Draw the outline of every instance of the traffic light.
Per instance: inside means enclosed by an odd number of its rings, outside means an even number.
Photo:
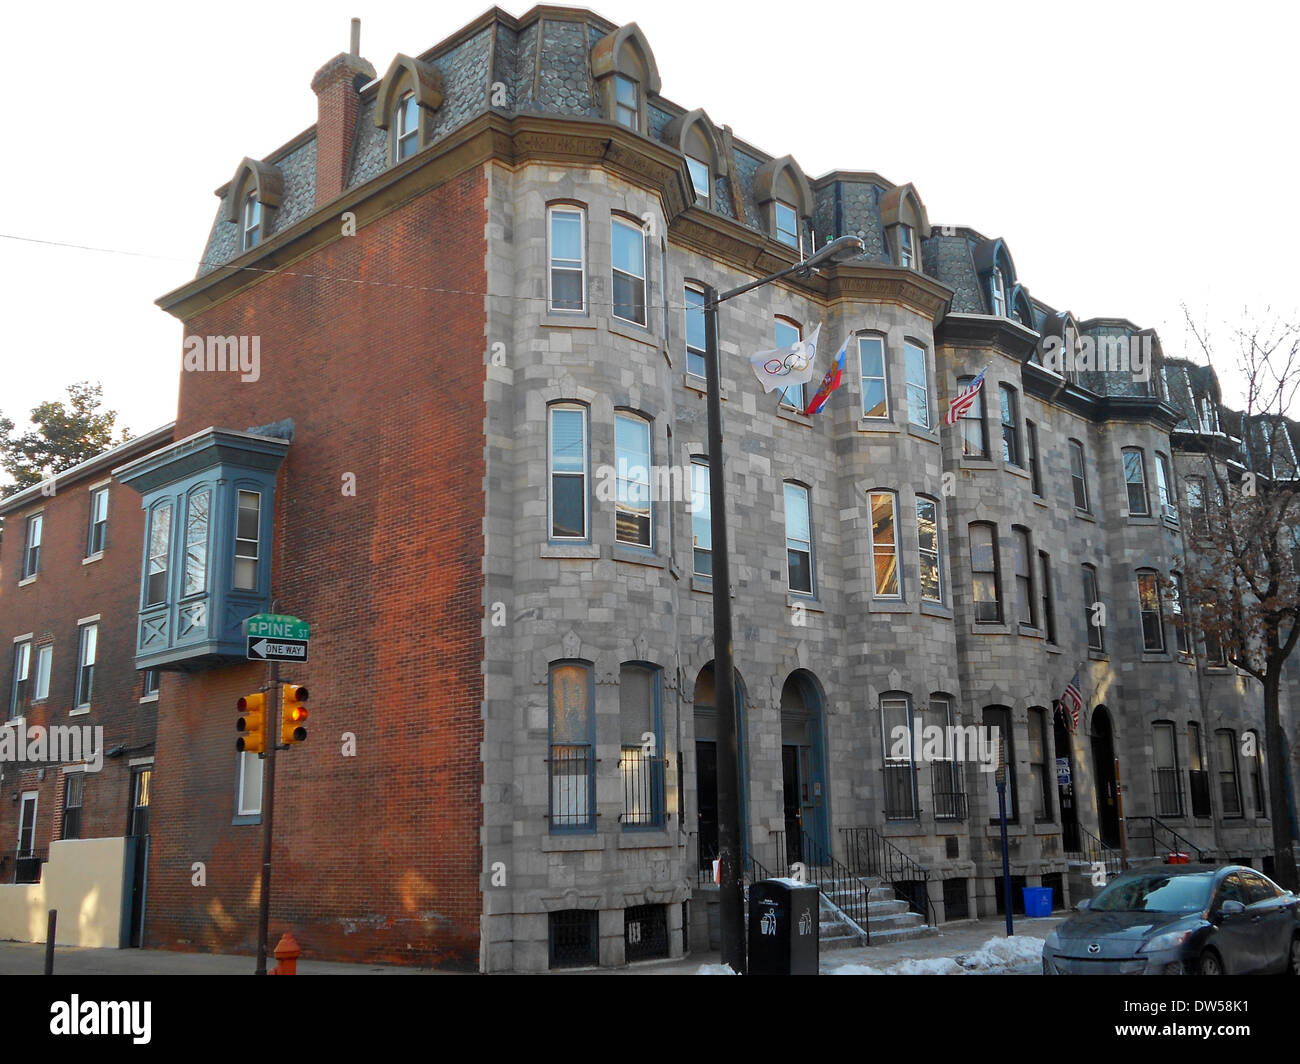
[[[266,748],[265,716],[266,696],[263,692],[243,696],[238,700],[237,707],[241,715],[236,722],[236,728],[241,734],[237,741],[237,750],[244,752],[263,753]]]
[[[283,684],[282,720],[281,740],[285,745],[304,741],[307,736],[307,731],[304,725],[309,714],[304,704],[310,696],[307,687],[291,684]]]

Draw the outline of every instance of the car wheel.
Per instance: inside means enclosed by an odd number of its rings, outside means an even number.
[[[1199,959],[1196,970],[1198,975],[1225,975],[1221,959],[1217,953],[1212,950],[1207,950]]]

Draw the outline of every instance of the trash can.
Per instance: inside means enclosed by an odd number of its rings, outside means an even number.
[[[784,878],[759,881],[749,887],[748,970],[751,975],[817,975],[819,963],[819,892],[817,887]]]
[[[1053,889],[1049,887],[1023,887],[1024,913],[1026,917],[1050,917],[1052,911]]]
[[[1172,852],[1168,854],[1167,863],[1172,864],[1188,864],[1190,861],[1190,854],[1182,852]]]

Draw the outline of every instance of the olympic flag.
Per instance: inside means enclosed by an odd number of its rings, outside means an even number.
[[[819,323],[808,338],[796,342],[784,348],[759,352],[751,357],[750,361],[755,375],[766,392],[808,382],[814,376],[814,364],[821,325]]]

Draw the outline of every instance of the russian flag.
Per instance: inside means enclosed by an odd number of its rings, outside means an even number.
[[[812,399],[802,413],[806,416],[810,416],[821,411],[833,391],[841,385],[846,353],[849,338],[846,337],[837,354],[835,360]]]

